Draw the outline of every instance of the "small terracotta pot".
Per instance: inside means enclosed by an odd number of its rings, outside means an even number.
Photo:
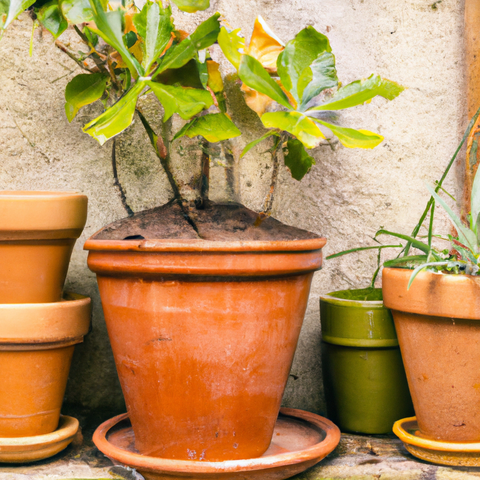
[[[89,251],[88,266],[96,273],[109,335],[138,450],[145,455],[186,460],[220,461],[260,457],[269,446],[306,309],[313,272],[321,267],[324,239],[283,242],[225,242],[150,240],[134,241],[90,240],[84,246]]]
[[[480,442],[480,278],[466,275],[446,275],[423,272],[418,275],[407,292],[407,286],[412,270],[388,268],[383,270],[383,290],[384,304],[392,310],[408,382],[421,435],[431,439],[453,442]]]
[[[65,294],[63,301],[53,303],[33,304],[0,304],[0,437],[24,437],[47,434],[56,430],[67,381],[74,345],[83,341],[83,336],[88,332],[90,320],[90,298],[75,294]]]
[[[0,304],[56,302],[60,300],[71,254],[76,240],[81,234],[86,222],[87,212],[87,197],[78,193],[60,192],[40,192],[0,191]]]

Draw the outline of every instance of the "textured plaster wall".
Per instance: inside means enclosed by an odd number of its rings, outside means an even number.
[[[212,0],[212,6],[205,14],[194,16],[176,12],[177,23],[186,27],[217,10],[222,11],[232,26],[239,27],[249,36],[256,15],[261,14],[283,40],[288,40],[304,26],[311,25],[329,36],[337,61],[339,75],[344,84],[375,72],[401,83],[408,89],[391,104],[380,98],[341,117],[346,125],[378,131],[385,136],[385,142],[373,151],[351,150],[335,144],[334,151],[324,146],[314,152],[316,165],[301,183],[292,179],[286,169],[282,167],[273,215],[283,222],[322,234],[328,238],[325,254],[360,245],[371,244],[371,237],[379,227],[408,232],[412,229],[428,197],[424,183],[438,178],[461,137],[466,121],[463,43],[463,0],[363,0]],[[110,144],[102,148],[92,139],[81,132],[81,126],[101,111],[98,106],[84,108],[72,124],[67,123],[63,110],[63,91],[66,84],[78,71],[76,64],[55,48],[49,35],[35,35],[33,58],[27,56],[32,21],[24,15],[7,33],[0,44],[0,189],[80,190],[89,196],[89,215],[86,229],[75,248],[67,280],[67,289],[92,296],[94,306],[93,331],[76,351],[67,392],[67,401],[93,408],[106,408],[113,412],[123,409],[123,402],[107,337],[95,277],[86,267],[87,254],[82,249],[85,239],[105,225],[125,215],[111,175]],[[284,401],[285,405],[315,411],[324,411],[320,356],[319,294],[339,289],[367,286],[375,265],[374,254],[361,254],[327,262],[324,269],[315,275],[308,311]],[[165,203],[171,195],[166,179],[138,123],[118,139],[119,176],[125,187],[128,202],[135,211]],[[258,146],[237,165],[238,184],[237,197],[248,207],[260,211],[267,190],[271,170],[269,157]],[[262,126],[237,94],[230,106],[234,120],[245,135],[235,144],[238,149],[262,133]],[[212,175],[212,198],[222,198],[222,173],[217,165]],[[460,197],[461,176],[453,174],[446,186]],[[159,121],[154,104],[146,104],[145,110]],[[69,42],[68,32],[63,41]]]

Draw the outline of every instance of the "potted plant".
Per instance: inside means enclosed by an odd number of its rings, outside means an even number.
[[[479,456],[480,422],[478,415],[480,370],[480,354],[478,348],[480,341],[480,280],[478,276],[480,249],[478,231],[480,207],[480,174],[475,175],[471,196],[471,210],[466,222],[462,221],[439,194],[443,189],[443,183],[459,151],[478,118],[480,109],[473,119],[458,148],[441,178],[434,186],[427,186],[431,196],[426,208],[410,236],[380,229],[375,236],[387,235],[406,241],[398,257],[385,262],[382,276],[384,304],[392,310],[416,417],[397,422],[394,429],[414,455],[427,460],[454,465],[477,465]],[[436,204],[442,207],[450,219],[455,230],[454,234],[434,235],[434,217]],[[421,227],[428,218],[425,240],[418,238]],[[447,245],[435,246],[435,238]],[[412,248],[420,254],[409,255]]]
[[[377,75],[341,87],[328,38],[309,26],[284,45],[259,17],[248,47],[238,31],[221,24],[217,12],[189,33],[175,29],[169,4],[148,0],[141,10],[131,3],[113,4],[96,0],[70,2],[54,0],[34,7],[35,20],[57,38],[71,24],[89,50],[78,56],[57,39],[56,44],[86,71],[69,82],[66,91],[66,115],[71,121],[81,107],[101,99],[106,111],[83,127],[84,131],[103,144],[112,137],[112,158],[115,175],[115,138],[138,116],[168,177],[173,199],[167,205],[133,215],[116,176],[116,182],[129,217],[107,226],[87,241],[90,268],[97,273],[104,311],[118,371],[139,450],[142,454],[187,460],[219,460],[258,457],[268,448],[304,315],[313,272],[321,267],[324,239],[312,233],[286,226],[270,217],[281,157],[295,179],[300,180],[315,162],[307,151],[334,135],[345,147],[374,148],[384,138],[372,132],[343,127],[331,120],[332,112],[363,104],[378,95],[391,100],[404,88]],[[236,70],[248,105],[257,112],[268,131],[245,148],[242,154],[269,138],[273,166],[271,186],[260,215],[236,204],[218,205],[208,200],[209,151],[218,142],[225,156],[233,155],[229,141],[241,133],[229,117],[222,76],[209,48],[216,43]],[[156,131],[137,100],[146,95],[157,97],[163,108],[163,125]],[[31,0],[3,7],[3,29],[24,9],[33,4]],[[172,0],[179,8],[189,11],[208,8],[208,1]]]

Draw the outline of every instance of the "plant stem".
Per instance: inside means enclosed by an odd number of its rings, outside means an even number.
[[[114,179],[114,184],[117,188],[119,192],[120,197],[122,204],[128,215],[130,217],[134,215],[133,211],[128,204],[124,190],[119,180],[117,171],[116,152],[116,139],[114,137],[112,147],[112,157],[111,155],[112,163],[112,167]]]
[[[66,54],[79,65],[82,69],[87,71],[91,73],[96,73],[96,72],[88,67],[78,58],[71,52],[68,49],[60,40],[56,40],[55,42],[55,46],[60,49],[60,50]]]
[[[274,196],[278,179],[279,169],[279,160],[278,153],[279,147],[283,142],[283,137],[275,137],[274,144],[272,148],[271,152],[273,167],[271,182],[269,191],[265,200],[263,210],[259,215],[265,218],[266,217],[270,216],[273,208],[274,200]]]

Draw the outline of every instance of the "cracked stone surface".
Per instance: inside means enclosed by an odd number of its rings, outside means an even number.
[[[303,473],[291,478],[295,480],[351,479],[356,480],[477,480],[480,476],[480,468],[452,467],[442,467],[418,460],[407,452],[400,441],[392,436],[364,436],[344,434],[337,449],[320,463]],[[142,476],[128,467],[115,465],[91,444],[91,429],[87,429],[84,439],[79,434],[71,446],[51,459],[29,465],[10,466],[0,465],[0,480],[55,480],[78,479],[104,479],[143,480]]]

